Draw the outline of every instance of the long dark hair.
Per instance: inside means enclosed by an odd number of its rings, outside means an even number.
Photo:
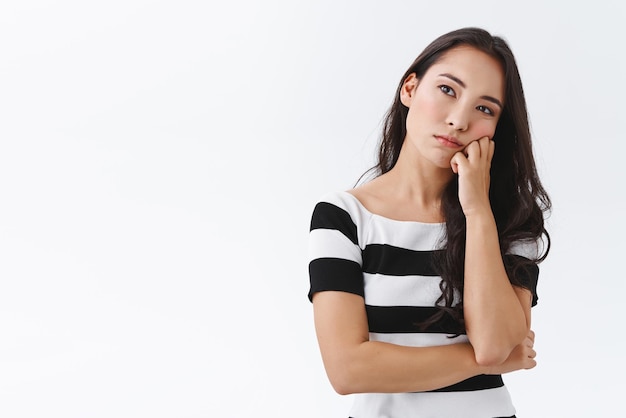
[[[385,116],[377,164],[372,168],[378,176],[392,169],[397,162],[406,133],[406,123],[408,108],[400,102],[400,93],[403,83],[410,74],[415,73],[418,79],[450,49],[462,45],[474,47],[499,61],[503,67],[505,82],[505,104],[493,136],[496,146],[491,168],[490,201],[497,226],[501,253],[504,257],[513,242],[520,240],[542,241],[543,245],[536,258],[531,260],[521,257],[506,258],[505,266],[512,284],[528,287],[518,279],[520,269],[524,270],[544,260],[550,248],[550,237],[544,226],[544,213],[550,210],[551,202],[538,177],[533,155],[531,137],[523,88],[515,59],[506,41],[479,28],[464,28],[442,35],[425,48],[412,64],[401,79],[392,105]],[[464,329],[463,310],[462,303],[454,305],[454,293],[463,294],[466,222],[458,197],[458,176],[454,176],[445,189],[442,198],[442,210],[446,223],[445,249],[436,254],[435,265],[442,278],[440,286],[442,293],[436,304],[442,309],[426,322],[424,326],[440,321],[444,316],[449,315]]]

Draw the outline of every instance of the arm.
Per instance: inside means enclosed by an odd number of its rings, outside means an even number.
[[[333,291],[317,292],[313,298],[315,325],[318,340],[326,372],[333,387],[340,394],[371,392],[380,393],[390,393],[432,390],[450,385],[480,374],[498,374],[535,366],[532,335],[516,348],[505,362],[496,367],[481,366],[476,361],[474,351],[471,345],[466,343],[431,347],[409,347],[380,342],[370,341],[363,297],[350,293]]]
[[[530,330],[530,315],[532,295],[528,290],[512,286],[507,275],[500,252],[496,225],[492,214],[477,214],[467,217],[467,226],[464,293],[463,300],[467,334],[476,352],[476,358],[479,364],[488,365],[498,364],[504,361],[515,346],[523,340]]]
[[[459,197],[466,219],[466,242],[464,292],[463,298],[467,335],[476,353],[477,363],[484,365],[501,364],[530,331],[530,311],[532,296],[528,290],[512,286],[507,275],[500,251],[497,228],[489,200],[489,170],[494,151],[494,143],[486,137],[470,144],[466,149],[467,157],[459,152],[451,161],[453,170],[459,174]]]

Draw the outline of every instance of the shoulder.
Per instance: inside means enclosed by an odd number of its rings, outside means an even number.
[[[363,206],[356,197],[346,191],[338,191],[323,195],[317,202],[313,211],[310,228],[311,231],[323,229],[338,230],[351,239],[355,243],[359,241],[358,237],[371,217],[371,215]]]
[[[332,191],[334,192],[327,193],[323,195],[318,199],[317,204],[331,204],[347,211],[358,211],[362,206],[359,201],[351,191]]]
[[[336,191],[323,195],[316,203],[313,213],[314,217],[318,216],[331,217],[349,217],[354,224],[359,224],[368,219],[371,215],[369,212],[354,195],[347,191]]]

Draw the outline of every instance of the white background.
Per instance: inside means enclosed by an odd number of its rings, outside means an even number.
[[[533,310],[539,366],[535,369],[506,376],[520,417],[586,417],[619,414],[623,409],[625,344],[623,334],[625,204],[623,178],[625,110],[624,2],[388,1],[118,1],[59,1],[2,1],[0,15],[0,417],[345,417],[352,399],[333,393],[320,362],[308,299],[307,240],[309,219],[314,202],[326,192],[348,189],[372,163],[381,120],[403,72],[423,48],[438,35],[463,26],[480,26],[507,39],[516,55],[526,91],[540,174],[555,204],[549,223],[554,248],[541,270],[538,306]]]

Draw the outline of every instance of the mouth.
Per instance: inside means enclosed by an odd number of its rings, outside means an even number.
[[[451,136],[443,135],[435,135],[435,138],[438,142],[446,147],[453,148],[460,148],[464,146],[459,142],[457,138]]]

